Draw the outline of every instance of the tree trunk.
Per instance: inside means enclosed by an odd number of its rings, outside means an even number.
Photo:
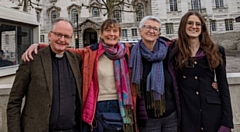
[[[23,6],[23,10],[24,12],[28,12],[28,4],[29,0],[22,0],[24,1]]]
[[[108,18],[114,18],[114,11],[112,10],[111,9],[108,13]]]
[[[113,14],[114,10],[113,11],[114,7],[113,9],[114,4],[115,3],[111,1],[113,0],[106,0],[106,6],[105,4],[107,11],[107,17],[110,18],[114,18]]]

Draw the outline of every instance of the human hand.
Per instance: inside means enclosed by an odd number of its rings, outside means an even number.
[[[35,44],[37,43],[33,44],[23,53],[21,59],[25,62],[27,62],[35,59],[33,57],[32,54],[33,51],[36,55],[38,51],[38,48],[39,44]]]
[[[218,83],[217,82],[213,82],[212,85],[213,89],[214,89],[218,92],[219,91],[218,87]]]

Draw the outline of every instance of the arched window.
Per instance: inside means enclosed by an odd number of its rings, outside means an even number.
[[[51,21],[53,22],[57,17],[57,12],[56,11],[52,11],[51,14]]]
[[[120,7],[116,6],[114,10],[114,11],[113,15],[114,13],[114,17],[118,22],[122,22],[121,14],[121,10]]]
[[[77,23],[77,17],[78,11],[76,9],[72,9],[71,14],[71,22],[74,23],[72,24]]]
[[[92,11],[92,17],[99,17],[99,9],[97,8],[93,8]]]
[[[144,8],[142,4],[137,4],[136,13],[136,19],[137,21],[141,21],[142,17],[143,19],[144,13]]]

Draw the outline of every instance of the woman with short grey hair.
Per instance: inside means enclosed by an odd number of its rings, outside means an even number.
[[[171,41],[164,38],[158,38],[161,34],[160,30],[161,26],[161,22],[159,18],[154,16],[145,16],[141,21],[139,25],[139,32],[142,38],[132,49],[130,57],[130,62],[129,66],[132,70],[132,83],[136,86],[136,90],[138,94],[137,101],[137,109],[138,125],[141,132],[176,132],[178,127],[176,104],[176,102],[180,103],[175,97],[177,91],[174,91],[173,81],[175,77],[167,70],[167,61],[164,60],[167,54],[168,48],[166,41]]]

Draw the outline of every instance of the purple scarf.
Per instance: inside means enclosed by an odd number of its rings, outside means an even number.
[[[148,49],[146,47],[141,40],[135,45],[131,51],[129,66],[132,70],[132,81],[136,86],[138,89],[140,86],[140,81],[142,77],[143,71],[142,57],[146,59],[147,61],[152,62],[152,67],[150,72],[147,77],[147,81],[146,92],[150,94],[146,97],[147,101],[147,104],[148,108],[154,108],[156,111],[156,116],[160,116],[165,111],[164,102],[166,101],[160,101],[163,99],[164,95],[164,78],[163,61],[165,58],[167,53],[168,47],[166,43],[166,42],[159,38],[158,38],[154,47],[153,52],[152,52]],[[137,90],[138,91],[141,89]]]

